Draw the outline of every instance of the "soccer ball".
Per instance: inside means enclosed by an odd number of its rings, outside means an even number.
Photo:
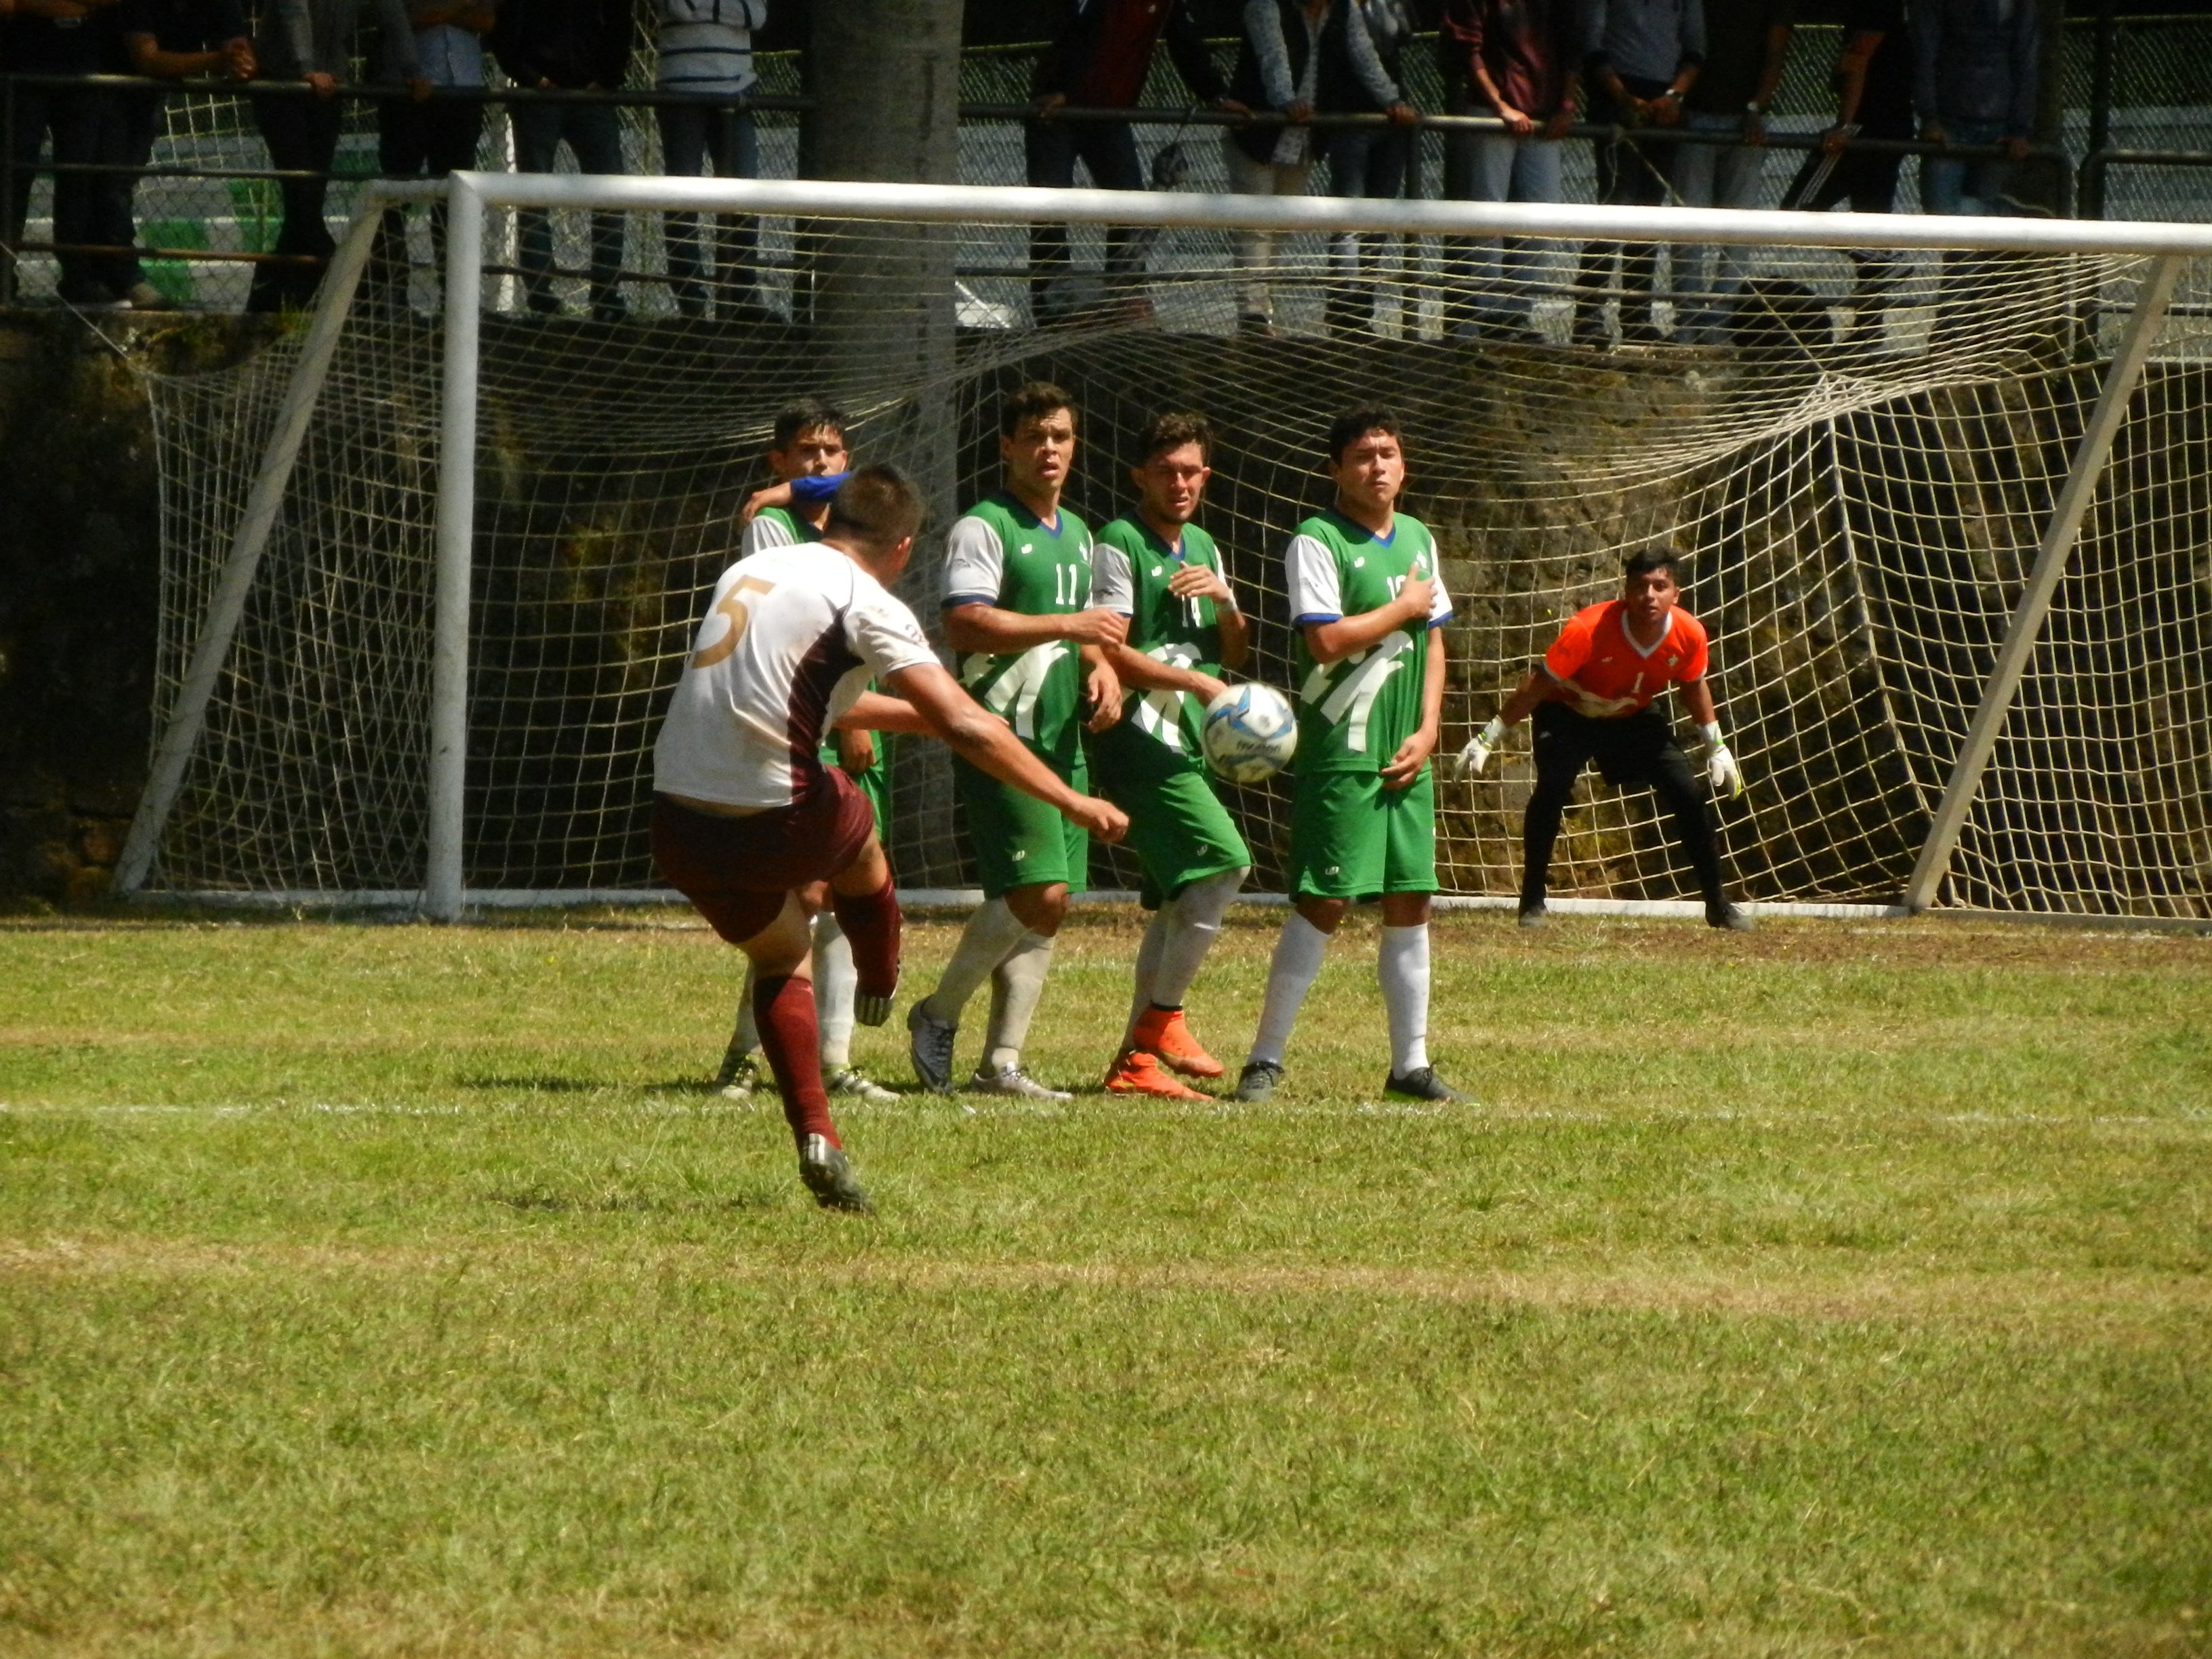
[[[1231,687],[1208,703],[1202,720],[1201,742],[1207,762],[1219,775],[1237,784],[1255,784],[1279,772],[1293,757],[1297,739],[1296,716],[1286,696],[1265,684],[1248,684]]]

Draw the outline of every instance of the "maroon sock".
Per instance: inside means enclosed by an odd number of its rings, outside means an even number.
[[[795,1140],[803,1146],[806,1135],[822,1133],[834,1147],[841,1144],[832,1121],[820,1069],[818,1026],[811,980],[787,975],[757,979],[752,1002],[762,1046],[774,1074]]]
[[[902,941],[902,915],[892,881],[888,878],[881,889],[872,895],[851,896],[831,890],[833,913],[850,945],[860,994],[887,998],[896,991],[899,976]]]

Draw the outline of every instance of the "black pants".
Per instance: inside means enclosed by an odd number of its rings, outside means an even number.
[[[1617,787],[1648,783],[1672,817],[1678,842],[1691,860],[1707,904],[1718,904],[1724,897],[1717,842],[1706,796],[1665,719],[1652,707],[1623,718],[1596,720],[1585,717],[1562,702],[1540,704],[1533,720],[1537,783],[1526,810],[1524,823],[1524,867],[1521,902],[1524,908],[1544,901],[1551,859],[1574,786],[1584,767],[1595,760],[1604,779]]]
[[[1818,149],[1808,152],[1783,198],[1784,205],[1822,213],[1847,200],[1855,213],[1892,213],[1904,158],[1901,155],[1846,150],[1816,189],[1808,189],[1826,157]],[[1854,294],[1879,296],[1901,287],[1906,264],[1893,254],[1879,250],[1846,250],[1854,270]],[[1914,135],[1910,130],[1881,133],[1867,132],[1866,137],[1911,138]]]
[[[453,172],[475,167],[483,124],[483,106],[473,100],[434,98],[421,102],[388,100],[378,104],[379,168],[386,177],[443,179]],[[406,243],[406,208],[396,205],[385,210],[367,276],[373,290],[404,307],[410,259]],[[445,222],[443,204],[430,205],[434,261],[442,270]]]
[[[1026,183],[1036,187],[1070,188],[1074,185],[1077,162],[1081,161],[1095,188],[1133,191],[1145,189],[1146,180],[1129,124],[1113,122],[1031,121],[1024,126]],[[1054,282],[1066,276],[1070,262],[1066,227],[1042,223],[1033,226],[1030,239],[1033,318],[1041,322],[1053,320],[1068,307],[1050,291]],[[1138,276],[1135,234],[1129,228],[1114,227],[1107,233],[1106,276],[1109,290],[1131,287]]]
[[[14,165],[12,212],[3,232],[10,249],[21,241],[42,149],[50,137],[56,163],[104,163],[123,160],[119,139],[121,98],[112,93],[18,83],[14,90],[14,126],[8,137],[9,159]],[[119,189],[127,198],[127,185],[116,175],[61,172],[54,175],[52,241],[66,247],[109,244],[115,232],[112,205]],[[105,280],[113,258],[66,251],[57,255],[62,298],[95,303],[108,296]],[[127,227],[121,240],[131,240]]]
[[[757,303],[757,221],[751,216],[706,216],[703,234],[701,215],[671,212],[664,216],[665,256],[672,294],[684,315],[704,315],[710,300],[709,266],[726,313]],[[703,101],[697,104],[660,105],[654,111],[662,142],[664,171],[670,176],[752,179],[758,174],[757,134],[750,110]]]
[[[1656,283],[1657,252],[1656,246],[1593,241],[1585,245],[1576,277],[1575,327],[1584,334],[1602,326],[1598,314],[1612,282],[1616,258],[1620,267],[1620,319],[1623,333],[1653,327],[1652,299]],[[1595,144],[1597,200],[1605,204],[1659,205],[1668,200],[1668,146],[1643,146],[1631,136],[1620,140],[1601,139]],[[1666,82],[1627,77],[1624,84],[1636,97],[1651,99],[1666,89]],[[1593,122],[1609,123],[1620,118],[1614,105],[1600,94],[1587,118]]]
[[[264,95],[255,100],[255,115],[275,169],[307,172],[319,177],[280,181],[283,222],[270,252],[287,257],[282,263],[257,265],[246,307],[250,312],[271,312],[311,305],[336,244],[324,216],[328,180],[342,129],[344,111],[337,100],[319,97]]]

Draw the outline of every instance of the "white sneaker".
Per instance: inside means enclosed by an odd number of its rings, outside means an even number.
[[[980,1066],[965,1085],[967,1091],[1044,1101],[1067,1102],[1073,1098],[1071,1093],[1049,1089],[1030,1079],[1017,1062],[991,1072]]]
[[[760,1065],[750,1052],[732,1048],[726,1055],[721,1067],[714,1079],[714,1085],[723,1097],[733,1100],[748,1099],[763,1081]]]
[[[824,1087],[829,1096],[849,1097],[873,1105],[896,1104],[901,1098],[895,1091],[875,1082],[857,1067],[848,1066],[829,1073],[824,1076]]]

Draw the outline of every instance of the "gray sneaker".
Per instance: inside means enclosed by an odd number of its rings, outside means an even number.
[[[1011,1064],[992,1072],[979,1067],[964,1086],[969,1092],[997,1095],[1044,1101],[1064,1102],[1073,1100],[1073,1094],[1047,1088],[1029,1077],[1018,1064]]]
[[[1393,1073],[1387,1078],[1384,1088],[1385,1096],[1395,1098],[1419,1100],[1447,1103],[1465,1103],[1470,1098],[1443,1082],[1432,1066],[1424,1066],[1405,1074]]]
[[[1241,1102],[1257,1102],[1267,1100],[1284,1079],[1285,1068],[1276,1062],[1249,1061],[1243,1068],[1232,1097]]]
[[[763,1080],[760,1064],[751,1052],[738,1048],[734,1045],[726,1054],[713,1085],[725,1098],[742,1101],[753,1094]]]
[[[799,1156],[801,1179],[821,1207],[861,1214],[872,1214],[872,1206],[866,1192],[858,1182],[843,1152],[821,1134],[808,1135]]]
[[[826,1074],[823,1080],[826,1092],[831,1097],[853,1098],[874,1105],[894,1104],[900,1097],[895,1091],[875,1082],[857,1067],[848,1066]]]
[[[939,1019],[928,1014],[923,1003],[918,1003],[908,1012],[908,1026],[910,1035],[909,1053],[917,1078],[927,1090],[941,1094],[951,1092],[954,1050],[958,1028],[957,1023]]]

